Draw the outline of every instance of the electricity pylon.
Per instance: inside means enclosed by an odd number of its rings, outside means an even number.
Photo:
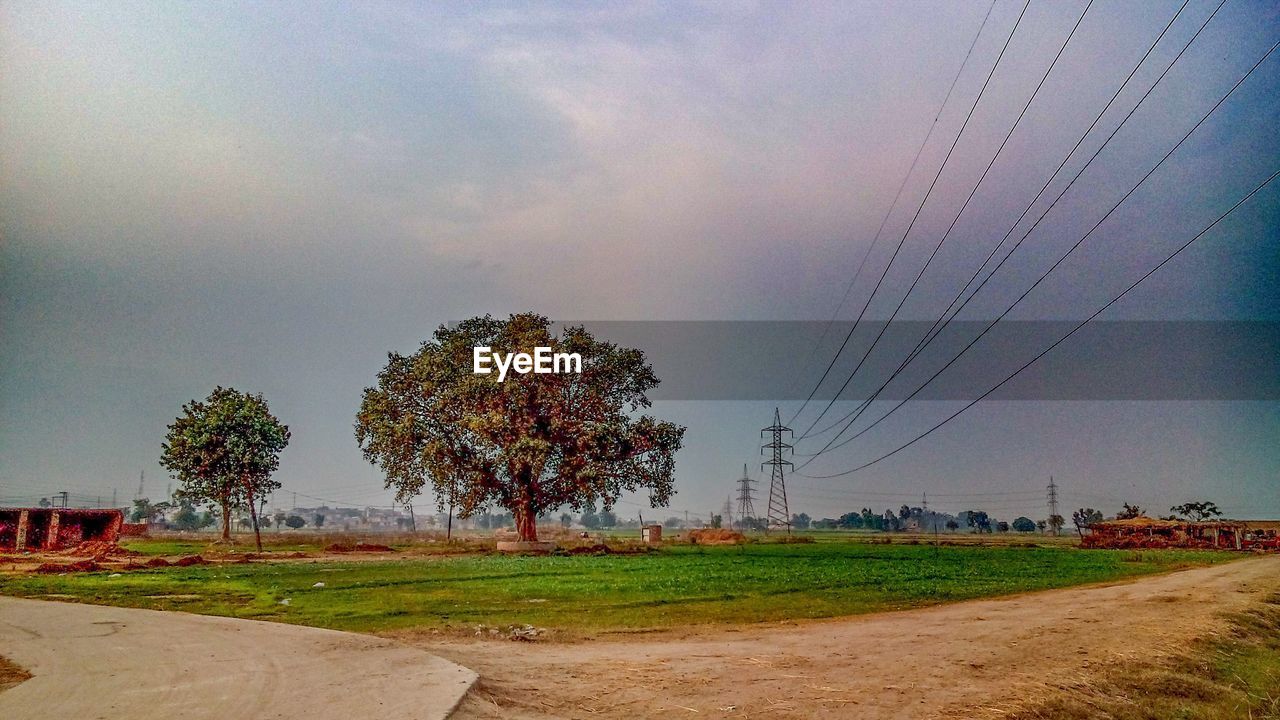
[[[766,529],[774,527],[785,527],[789,535],[791,531],[791,521],[787,501],[785,485],[784,466],[794,466],[791,462],[783,459],[784,451],[793,452],[793,446],[782,441],[782,432],[793,433],[791,429],[781,424],[779,410],[775,407],[775,418],[772,425],[761,430],[761,437],[768,431],[772,436],[772,441],[761,448],[762,455],[766,449],[771,450],[771,460],[762,463],[762,470],[765,465],[771,466],[771,479]]]
[[[753,507],[754,493],[754,485],[756,481],[749,478],[746,464],[744,464],[743,476],[738,481],[738,505],[737,518],[740,530],[747,530],[746,525],[748,518],[752,518],[756,515]]]

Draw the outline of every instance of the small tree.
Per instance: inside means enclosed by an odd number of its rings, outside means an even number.
[[[1171,508],[1172,512],[1180,516],[1189,520],[1198,522],[1207,520],[1213,517],[1219,517],[1223,514],[1215,503],[1206,501],[1192,501]]]
[[[292,529],[300,529],[306,525],[305,519],[297,515],[288,515],[285,521],[286,526]]]
[[[568,513],[563,513],[560,517],[560,523],[563,528],[568,528],[572,526],[573,522],[573,516]]]
[[[809,529],[811,525],[812,521],[811,517],[806,513],[800,513],[798,514],[793,514],[791,520],[792,526],[794,529],[801,530]]]
[[[623,492],[647,490],[652,507],[664,507],[673,493],[674,456],[682,444],[684,427],[632,414],[651,405],[646,393],[660,382],[639,350],[621,348],[596,339],[582,327],[570,327],[555,335],[547,318],[529,312],[501,321],[488,316],[465,321],[452,328],[442,326],[412,357],[391,353],[375,387],[366,388],[354,431],[365,458],[383,469],[387,487],[396,489],[397,502],[406,502],[431,484],[440,507],[455,502],[462,518],[494,504],[511,510],[521,541],[537,540],[536,517],[563,504],[578,512],[599,499],[607,512]],[[500,381],[497,373],[474,373],[475,348],[488,347],[494,353],[533,353],[536,347],[580,357],[580,372],[512,373]]]
[[[231,517],[233,508],[247,507],[251,515],[257,547],[262,550],[258,524],[256,499],[280,487],[270,476],[279,466],[279,453],[288,445],[290,430],[271,414],[262,396],[244,393],[228,388],[217,387],[204,402],[194,400],[183,406],[183,413],[171,424],[162,449],[161,462],[181,484],[177,495],[190,501],[216,503],[221,510],[223,540],[230,540]]]
[[[173,526],[180,531],[194,532],[213,525],[216,521],[212,514],[208,511],[197,513],[192,505],[188,502],[181,502],[178,511],[175,515]]]
[[[1120,520],[1137,518],[1144,515],[1144,510],[1135,504],[1133,505],[1125,502],[1121,511],[1116,514],[1116,519]]]
[[[149,523],[162,514],[170,509],[170,504],[166,502],[152,504],[148,498],[143,498],[133,501],[133,507],[130,513],[130,523]]]
[[[1083,538],[1083,529],[1087,529],[1097,522],[1101,522],[1105,519],[1102,513],[1092,508],[1081,508],[1073,512],[1072,520],[1077,530],[1079,536]]]
[[[313,521],[312,523],[314,527],[319,528],[323,526],[325,522],[325,515],[317,513],[313,515]]]
[[[1046,522],[1050,530],[1054,535],[1058,535],[1065,524],[1065,520],[1061,515],[1055,514],[1047,518]]]
[[[949,519],[945,525],[948,530],[953,532],[959,528],[959,523],[954,519]]]
[[[1032,532],[1036,529],[1035,522],[1025,516],[1021,516],[1013,520],[1012,527],[1015,531],[1023,533]]]
[[[979,510],[971,510],[960,514],[967,517],[969,525],[973,528],[972,532],[979,533],[990,533],[992,529],[992,522],[987,512]]]

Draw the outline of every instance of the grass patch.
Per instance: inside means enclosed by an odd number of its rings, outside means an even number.
[[[86,602],[264,619],[356,631],[373,631],[417,627],[442,628],[516,624],[580,631],[660,627],[705,623],[740,623],[840,616],[1120,579],[1232,559],[1230,554],[1192,551],[1086,551],[1064,547],[978,547],[833,542],[806,544],[756,544],[733,547],[672,546],[655,553],[629,556],[526,557],[492,555],[364,561],[228,564],[129,571],[113,579],[108,573],[0,576],[0,593],[31,597],[66,596]]]
[[[1007,715],[1012,720],[1272,720],[1280,719],[1280,593],[1260,606],[1229,618],[1231,631],[1227,637],[1199,643],[1189,654],[1164,663],[1130,663],[1111,669],[1098,681]]]

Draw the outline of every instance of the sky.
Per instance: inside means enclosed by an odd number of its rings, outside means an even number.
[[[141,471],[153,500],[171,483],[158,463],[162,435],[183,404],[221,384],[261,393],[294,433],[277,477],[302,503],[390,504],[377,469],[363,461],[351,430],[357,405],[390,351],[410,353],[443,322],[532,310],[560,320],[851,322],[887,266],[866,318],[886,320],[953,219],[1087,4],[1022,2],[852,3],[25,3],[0,1],[0,503],[58,493],[133,499]],[[1162,514],[1173,503],[1208,497],[1236,517],[1280,516],[1280,398],[1264,391],[1234,399],[986,400],[891,459],[841,478],[789,477],[791,509],[820,517],[868,506],[882,510],[930,493],[930,506],[955,512],[979,503],[998,516],[1045,516],[1044,488],[1052,474],[1067,505],[1114,510],[1131,500]],[[1083,320],[1280,167],[1280,53],[1266,60],[1186,142],[1008,317],[1012,320]],[[933,321],[1047,179],[1182,3],[1096,0],[898,317]],[[992,320],[1090,228],[1280,39],[1280,10],[1265,1],[1229,0],[963,317]],[[1280,185],[1270,185],[1098,319],[1280,322]],[[786,420],[802,405],[783,385],[815,383],[829,357],[800,346],[775,398],[658,401],[653,414],[688,426],[672,509],[702,514],[720,508],[744,465],[760,478],[759,432],[779,406]],[[1065,169],[1076,173],[1218,4],[1192,0]],[[804,467],[803,474],[838,474],[903,444],[965,403],[915,401],[863,438]],[[934,129],[847,302],[840,302],[930,127]],[[709,377],[752,359],[738,346],[691,366]],[[1263,351],[1250,366],[1251,377],[1275,376],[1277,355]],[[1007,38],[1009,45],[962,134],[955,138]],[[992,10],[946,106],[938,110],[988,10]],[[819,408],[805,406],[795,424],[808,427]]]

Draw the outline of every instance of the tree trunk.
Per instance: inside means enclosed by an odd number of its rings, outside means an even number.
[[[250,510],[255,538],[257,552],[262,553],[262,546],[256,505],[251,485],[247,481],[245,482],[249,508]]]
[[[537,541],[537,533],[536,516],[532,511],[527,501],[513,508],[513,515],[520,542],[533,542]]]
[[[230,535],[230,505],[229,498],[224,497],[221,501],[222,515],[222,539],[229,542],[231,538]]]

